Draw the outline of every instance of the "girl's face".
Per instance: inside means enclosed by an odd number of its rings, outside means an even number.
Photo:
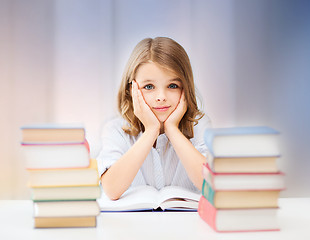
[[[179,102],[183,87],[180,79],[172,72],[165,69],[161,67],[155,63],[147,63],[140,66],[137,70],[135,79],[139,86],[142,92],[145,101],[159,120],[160,122],[164,122],[175,109]]]

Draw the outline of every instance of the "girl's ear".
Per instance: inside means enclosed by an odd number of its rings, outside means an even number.
[[[133,82],[129,82],[128,84],[130,92],[131,92],[132,88],[132,86]]]
[[[127,96],[130,95],[128,96],[132,96],[132,82],[131,82],[127,83],[127,84],[125,92]]]
[[[136,80],[132,80],[129,84],[128,82],[130,91],[132,93],[134,81]]]

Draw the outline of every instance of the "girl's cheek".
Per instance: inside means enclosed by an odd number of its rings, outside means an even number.
[[[144,90],[142,90],[142,94],[145,101],[149,106],[149,103],[152,101],[150,101],[152,97],[150,93],[148,91]]]
[[[175,91],[172,93],[171,94],[171,98],[173,98],[173,100],[178,102],[180,98],[182,93],[181,90],[179,91]]]

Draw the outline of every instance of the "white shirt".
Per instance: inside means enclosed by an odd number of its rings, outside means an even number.
[[[151,151],[147,156],[142,166],[139,170],[132,183],[131,187],[142,185],[149,185],[153,186],[159,190],[165,186],[172,185],[180,186],[193,191],[197,192],[199,191],[190,180],[172,145],[165,134],[160,134],[157,139],[156,148],[152,147]],[[126,153],[142,134],[141,132],[137,137],[131,136],[123,131],[122,128],[126,122],[123,118],[116,118],[107,123],[104,128],[102,136],[102,149],[97,158],[99,175],[100,176],[119,159],[122,155]],[[208,127],[210,127],[210,123],[207,117],[203,117],[195,127],[194,125],[194,137],[190,140],[196,149],[206,157],[208,150],[203,139],[204,130]]]

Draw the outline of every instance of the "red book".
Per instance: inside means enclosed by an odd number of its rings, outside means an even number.
[[[201,196],[199,203],[198,209],[198,213],[201,218],[213,229],[218,232],[240,232],[263,231],[280,231],[277,221],[277,214],[278,208],[269,208],[263,209],[259,208],[247,209],[218,209],[213,206],[207,199]]]

